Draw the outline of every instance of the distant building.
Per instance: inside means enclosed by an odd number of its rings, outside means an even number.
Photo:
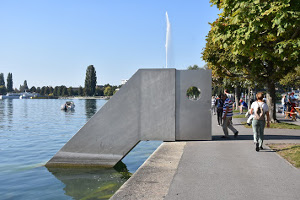
[[[125,79],[121,80],[121,85],[124,85],[128,80],[129,79]]]

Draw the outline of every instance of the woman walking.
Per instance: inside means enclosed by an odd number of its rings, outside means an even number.
[[[252,122],[253,131],[254,141],[255,145],[256,145],[255,149],[258,153],[258,151],[263,149],[264,131],[265,126],[266,122],[265,120],[265,116],[267,116],[267,127],[270,127],[270,123],[269,110],[268,106],[263,100],[264,96],[262,92],[258,92],[256,95],[257,99],[257,101],[253,102],[251,106],[250,114],[254,114],[254,118]]]

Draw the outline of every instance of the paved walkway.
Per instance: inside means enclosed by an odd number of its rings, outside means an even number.
[[[238,138],[234,139],[231,133],[230,139],[221,139],[223,133],[221,127],[216,126],[216,117],[213,115],[213,141],[168,142],[163,143],[126,183],[119,190],[111,199],[148,199],[187,200],[210,199],[230,200],[234,199],[253,200],[291,200],[300,199],[300,170],[295,168],[274,152],[268,148],[259,152],[255,152],[255,147],[252,140],[252,129],[243,126],[239,124],[242,119],[233,119],[234,125],[240,133]],[[300,130],[274,129],[266,129],[265,143],[300,143]]]

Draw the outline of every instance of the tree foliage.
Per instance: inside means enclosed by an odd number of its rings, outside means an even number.
[[[73,96],[74,94],[73,89],[74,88],[70,87],[66,90],[68,91],[68,96]]]
[[[2,73],[0,73],[0,86],[5,86],[4,74]]]
[[[207,37],[207,42],[203,54],[203,58],[211,69],[215,79],[221,79],[226,78],[235,81],[248,80],[250,84],[258,84],[265,85],[268,89],[270,100],[269,104],[272,108],[275,111],[275,84],[283,78],[286,73],[294,72],[299,63],[300,41],[300,2],[296,0],[276,0],[272,1],[260,0],[211,0],[210,2],[218,7],[222,12],[217,20],[211,24],[211,29]],[[271,116],[276,119],[275,112],[271,112]]]
[[[85,86],[85,92],[86,96],[91,96],[95,95],[96,86],[97,82],[96,72],[94,67],[95,66],[91,65],[89,66],[88,66],[86,71]]]
[[[193,86],[189,88],[188,89],[186,94],[189,99],[198,99],[200,95],[200,91],[197,87]]]
[[[113,95],[113,91],[111,86],[106,86],[104,90],[104,95],[107,96],[112,96]]]
[[[7,91],[6,87],[4,86],[6,85],[0,85],[0,95],[5,95]]]
[[[186,69],[191,70],[196,70],[201,69],[197,66],[199,65],[195,65],[191,66],[192,65],[188,66],[188,68]]]
[[[35,86],[33,86],[30,88],[30,92],[33,92],[31,93],[36,92],[36,90],[37,90]]]
[[[80,86],[78,90],[78,94],[79,96],[83,96],[84,94],[84,92],[82,86]]]
[[[300,86],[300,66],[298,66],[295,71],[296,72],[291,72],[284,76],[284,78],[280,80],[280,84],[284,85],[285,86],[289,86],[295,88],[299,88]]]
[[[12,92],[13,90],[13,82],[12,73],[8,73],[7,78],[7,92]]]
[[[29,89],[27,84],[27,80],[24,80],[24,81],[23,85],[20,85],[20,89],[19,87],[20,92],[28,91]]]

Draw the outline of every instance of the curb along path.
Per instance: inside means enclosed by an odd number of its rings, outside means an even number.
[[[145,199],[150,200],[163,199],[167,194],[172,180],[177,170],[179,162],[181,158],[183,151],[186,142],[164,142],[147,160],[121,188],[113,195],[112,200],[121,199]]]

